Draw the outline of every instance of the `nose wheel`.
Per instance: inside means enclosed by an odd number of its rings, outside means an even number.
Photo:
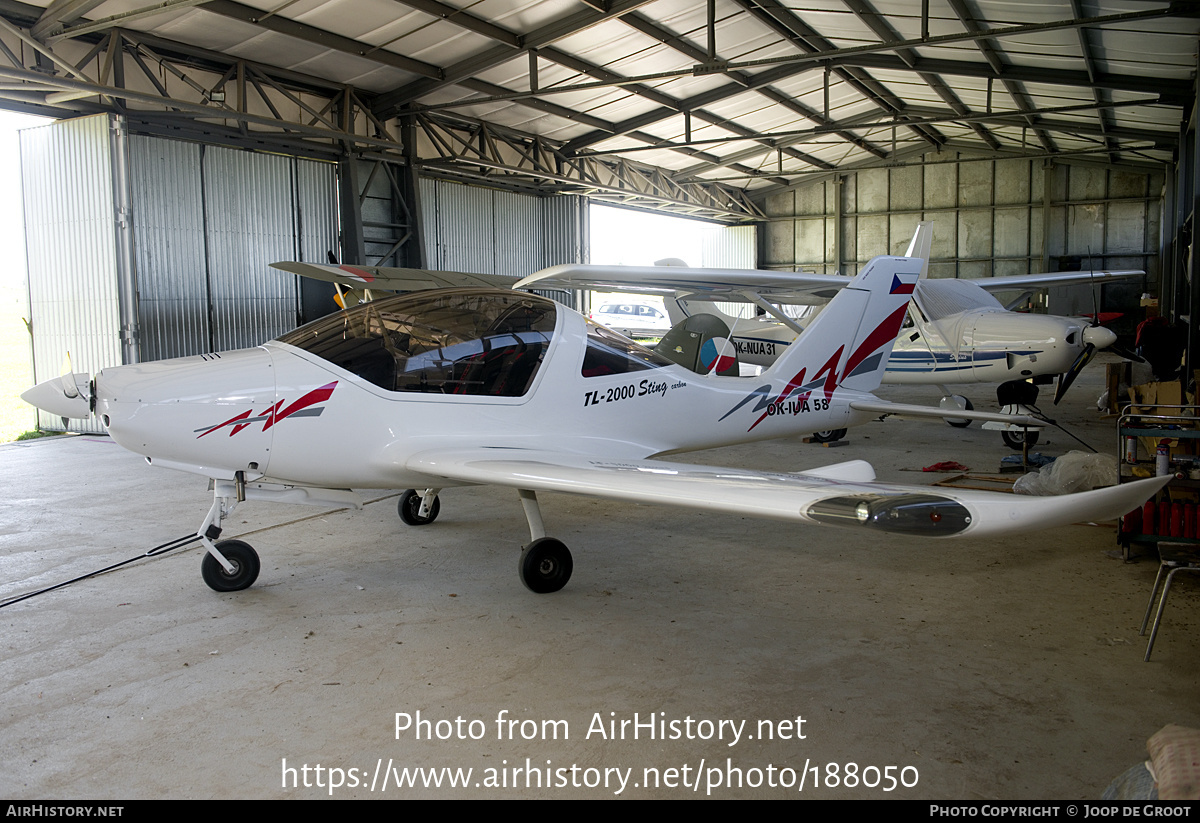
[[[208,586],[217,592],[231,592],[246,589],[254,583],[260,571],[260,560],[255,550],[244,541],[231,539],[218,542],[214,546],[233,568],[230,572],[210,553],[205,553],[201,566],[202,577]]]
[[[437,517],[440,511],[440,502],[437,496],[437,490],[428,490],[421,492],[411,489],[403,493],[398,502],[398,514],[404,523],[411,526],[425,525],[433,522]],[[426,503],[426,498],[431,498],[430,502]]]
[[[1033,446],[1039,441],[1039,432],[1023,430],[1024,431],[1001,431],[1001,436],[1005,444],[1014,450],[1021,451],[1027,446]]]

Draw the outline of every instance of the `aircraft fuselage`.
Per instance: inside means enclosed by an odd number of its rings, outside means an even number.
[[[584,374],[590,324],[575,312],[560,310],[536,373],[524,392],[516,396],[463,395],[446,385],[436,390],[391,390],[307,350],[278,340],[250,349],[104,369],[96,378],[96,413],[115,442],[159,465],[230,480],[239,471],[246,478],[333,488],[396,488],[432,485],[430,478],[405,468],[411,454],[486,441],[496,448],[539,448],[550,442],[559,451],[633,459],[669,451],[684,451],[850,426],[872,417],[849,408],[849,400],[870,396],[834,383],[849,354],[839,350],[839,361],[817,363],[796,375],[735,378],[700,375],[671,363],[614,374]],[[352,311],[368,316],[375,309],[365,306]]]

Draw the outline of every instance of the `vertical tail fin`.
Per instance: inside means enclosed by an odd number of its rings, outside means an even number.
[[[911,258],[920,258],[923,262],[920,273],[921,280],[927,278],[929,270],[929,259],[932,241],[932,233],[931,222],[921,220],[918,224],[905,256]]]
[[[869,393],[878,387],[921,270],[923,259],[903,257],[876,257],[834,297],[764,376],[788,378],[789,390],[804,388],[821,389],[827,398],[839,386]]]

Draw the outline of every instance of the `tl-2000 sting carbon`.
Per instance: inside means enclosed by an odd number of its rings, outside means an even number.
[[[686,383],[681,381],[669,386],[666,382],[658,382],[644,379],[635,384],[630,384],[612,387],[602,391],[598,390],[586,392],[584,396],[584,406],[590,406],[602,403],[610,403],[637,397],[663,397],[669,389],[676,389],[686,387]]]
[[[801,338],[758,378],[719,376],[723,355],[713,357],[714,371],[698,375],[543,297],[512,290],[469,288],[424,291],[372,302],[328,316],[254,349],[104,369],[92,379],[82,372],[36,385],[23,398],[53,414],[83,418],[95,412],[114,440],[156,465],[193,472],[214,479],[214,500],[198,531],[207,552],[201,567],[207,584],[223,592],[252,585],[260,570],[256,552],[241,540],[219,540],[222,522],[242,500],[353,503],[353,489],[408,488],[398,507],[405,523],[425,526],[438,516],[443,488],[489,483],[517,489],[532,535],[518,562],[521,579],[533,592],[556,592],[572,575],[572,555],[563,543],[545,534],[537,491],[558,491],[835,526],[926,536],[964,536],[1049,527],[1132,509],[1160,488],[1166,477],[1051,499],[875,483],[869,463],[852,461],[791,475],[667,462],[657,455],[858,425],[886,412],[942,418],[940,410],[886,403],[874,396],[923,262],[920,258],[880,257],[842,289]],[[963,412],[986,420],[999,416]]]

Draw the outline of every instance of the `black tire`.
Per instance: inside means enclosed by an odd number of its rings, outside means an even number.
[[[418,526],[430,524],[436,519],[440,511],[440,499],[435,497],[428,516],[424,517],[419,516],[423,494],[411,489],[404,492],[398,503],[398,514],[404,523],[411,526]]]
[[[518,571],[523,584],[531,591],[539,594],[559,591],[568,583],[573,570],[573,560],[569,550],[560,540],[544,537],[535,540],[525,547],[520,557]]]
[[[812,435],[813,441],[819,443],[835,442],[844,438],[847,433],[847,429],[844,428],[840,429],[815,432]]]
[[[218,592],[230,592],[243,590],[251,586],[259,576],[260,564],[258,555],[250,545],[240,540],[225,540],[215,544],[217,549],[235,568],[233,573],[229,573],[210,553],[206,552],[202,560],[201,568],[203,580],[212,589]]]
[[[1025,431],[1012,431],[1002,430],[1001,435],[1003,440],[1006,445],[1015,450],[1022,451],[1026,441],[1030,447],[1038,442],[1039,436],[1039,432],[1033,430]]]
[[[967,428],[971,423],[972,419],[956,418],[945,418],[946,423],[951,426],[957,428]],[[962,396],[953,396],[956,397],[961,397],[965,405],[961,406],[965,410],[973,410],[973,405],[969,398]]]

